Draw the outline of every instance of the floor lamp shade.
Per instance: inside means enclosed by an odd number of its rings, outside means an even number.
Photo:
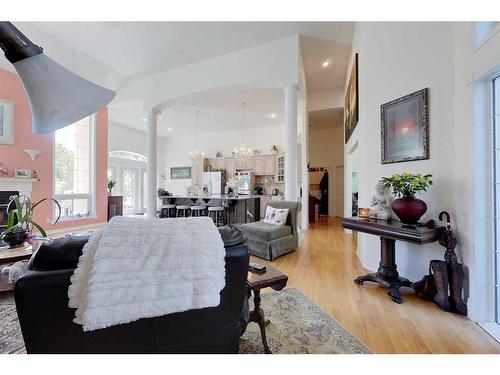
[[[109,103],[117,95],[114,91],[104,88],[84,79],[63,67],[42,53],[16,62],[13,64],[22,82],[29,101],[32,114],[32,131],[37,134],[51,132],[71,124],[98,111]]]
[[[51,132],[69,125],[98,111],[109,103],[116,96],[115,92],[92,83],[71,72],[43,54],[43,49],[32,42],[10,22],[0,20],[0,48],[4,53],[7,60],[13,64],[22,82],[29,101],[32,114],[32,129],[35,134]]]

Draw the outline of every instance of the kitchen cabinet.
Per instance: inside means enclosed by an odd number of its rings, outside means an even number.
[[[276,163],[276,159],[275,155],[256,155],[245,160],[239,160],[233,157],[210,158],[207,162],[211,166],[212,170],[226,170],[227,179],[233,177],[236,170],[253,170],[255,176],[275,176],[277,170]],[[283,173],[280,175],[283,176],[284,170],[284,161],[282,163]],[[280,157],[284,160],[283,153]],[[280,181],[281,182],[285,181],[283,177]]]
[[[218,158],[213,158],[209,159],[209,163],[211,166],[212,170],[217,170],[217,171],[226,169],[226,158],[220,157]]]
[[[261,176],[266,175],[270,176],[275,174],[275,159],[274,155],[259,155],[254,157],[254,174],[257,176]]]
[[[253,170],[254,168],[254,157],[250,157],[249,159],[241,160],[236,159],[236,169],[239,170],[249,170],[249,169]]]
[[[278,182],[284,182],[285,167],[285,163],[284,154],[280,154],[277,158],[277,164],[276,177],[275,181]]]
[[[236,159],[232,158],[225,158],[225,164],[226,174],[228,178],[230,178],[234,177],[234,175],[236,168]]]

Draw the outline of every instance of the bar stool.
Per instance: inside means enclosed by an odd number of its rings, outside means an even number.
[[[172,204],[163,204],[161,208],[160,218],[167,218],[176,217],[176,205]]]
[[[176,216],[179,217],[189,217],[191,213],[191,206],[189,205],[177,205],[176,208]]]
[[[205,210],[206,212],[206,207],[202,205],[198,205],[196,206],[192,206],[190,207],[191,211],[191,216],[193,217],[206,216]]]
[[[208,208],[208,213],[209,217],[211,217],[217,227],[224,225],[224,207],[220,206],[211,206],[209,207]]]

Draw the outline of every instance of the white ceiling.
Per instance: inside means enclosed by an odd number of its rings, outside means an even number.
[[[158,120],[158,135],[165,137],[174,137],[183,133],[194,133],[195,127],[195,112],[199,111],[198,123],[200,132],[213,131],[222,132],[233,128],[242,129],[242,103],[246,103],[245,110],[245,128],[262,128],[282,125],[283,121],[284,96],[282,90],[274,89],[255,89],[214,95],[202,98],[180,102],[162,112]],[[110,121],[125,124],[139,130],[145,130],[146,124],[142,116],[137,115],[135,111],[130,112],[128,103],[122,106],[118,105],[111,107],[109,111]],[[141,104],[137,102],[137,107],[141,109]]]
[[[309,92],[329,89],[335,87],[343,87],[344,85],[347,70],[351,52],[351,44],[340,43],[330,40],[301,36],[301,43],[304,67],[306,78],[307,88]],[[327,67],[322,66],[324,62],[330,63]]]
[[[75,22],[29,22],[31,26],[49,34],[71,48],[74,44],[76,49],[129,78],[173,68],[289,36],[297,34],[312,39],[323,39],[323,42],[312,43],[305,51],[312,65],[315,58],[334,58],[340,67],[345,54],[343,48],[339,56],[333,45],[329,46],[326,41],[335,42],[335,46],[350,46],[354,27],[353,22]],[[36,43],[41,43],[37,38],[36,31],[32,31],[28,36]],[[17,24],[21,30],[24,23],[20,22]]]
[[[34,42],[44,47],[47,54],[63,65],[88,79],[117,91],[129,80],[152,73],[177,67],[296,34],[300,35],[308,92],[343,86],[350,54],[354,23],[350,22],[79,22],[15,22],[16,26]],[[222,130],[241,125],[241,101],[248,102],[248,126],[269,126],[282,120],[283,98],[280,90],[249,90],[244,92],[224,94],[177,104],[159,117],[159,135],[169,137],[185,129],[194,129],[189,125],[194,123],[194,111],[200,110],[200,120],[213,130]],[[141,130],[145,130],[142,103],[138,102],[112,103],[110,107],[110,120]],[[12,68],[5,58],[0,58],[0,67]],[[325,69],[321,64],[328,59],[331,64]],[[269,113],[276,113],[276,118],[270,119]],[[175,129],[169,132],[168,127]]]

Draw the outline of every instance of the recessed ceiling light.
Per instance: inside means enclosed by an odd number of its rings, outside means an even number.
[[[275,118],[276,116],[276,114],[274,113],[272,113],[268,116],[271,118]]]
[[[172,131],[172,128],[168,127],[170,128],[167,128],[168,131]]]
[[[322,65],[324,68],[328,67],[330,65],[330,61],[328,60],[327,60],[323,62]]]
[[[148,119],[147,118],[143,118],[143,121],[148,121]]]

